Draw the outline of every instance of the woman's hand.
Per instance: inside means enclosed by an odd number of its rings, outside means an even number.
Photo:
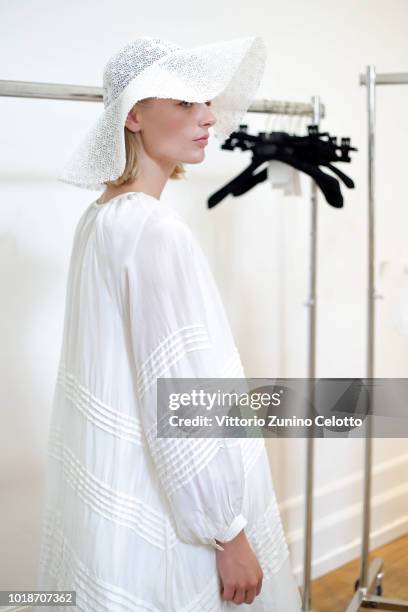
[[[218,542],[224,549],[224,551],[216,550],[216,558],[217,568],[221,581],[221,596],[224,601],[231,601],[237,604],[245,603],[250,604],[260,592],[262,586],[263,572],[243,530],[230,542]]]

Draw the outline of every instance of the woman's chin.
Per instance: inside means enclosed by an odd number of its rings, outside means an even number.
[[[184,163],[193,164],[202,162],[205,158],[205,153],[204,148],[193,153],[182,160]]]

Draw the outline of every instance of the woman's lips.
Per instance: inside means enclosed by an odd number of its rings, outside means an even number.
[[[204,145],[208,144],[208,137],[204,137],[204,138],[197,139],[194,141],[200,144],[204,144]]]

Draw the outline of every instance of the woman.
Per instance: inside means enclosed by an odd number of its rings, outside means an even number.
[[[114,612],[134,610],[173,612],[220,611],[241,604],[255,611],[299,611],[300,599],[291,568],[263,439],[191,438],[179,440],[157,436],[157,379],[245,377],[217,287],[201,248],[179,214],[159,203],[167,179],[183,176],[183,163],[202,163],[210,127],[214,126],[218,137],[225,138],[237,127],[258,87],[265,65],[265,47],[261,38],[251,37],[186,50],[168,41],[143,36],[128,44],[110,59],[104,71],[104,113],[74,153],[59,179],[83,188],[105,190],[83,213],[76,228],[69,270],[63,340],[51,421],[39,588],[45,590],[75,590],[77,609]]]

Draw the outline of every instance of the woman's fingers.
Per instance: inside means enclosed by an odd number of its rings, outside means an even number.
[[[222,584],[221,591],[221,598],[226,601],[232,601],[234,597],[235,589],[234,585]]]
[[[251,588],[246,591],[246,596],[244,600],[245,603],[250,604],[253,602],[257,594],[256,589],[257,588]]]
[[[221,593],[221,598],[226,601],[232,601],[237,604],[247,603],[248,604],[253,603],[254,599],[260,593],[262,586],[262,579],[257,587],[247,588],[249,589],[240,588],[236,588],[232,585],[222,585],[220,593]]]

